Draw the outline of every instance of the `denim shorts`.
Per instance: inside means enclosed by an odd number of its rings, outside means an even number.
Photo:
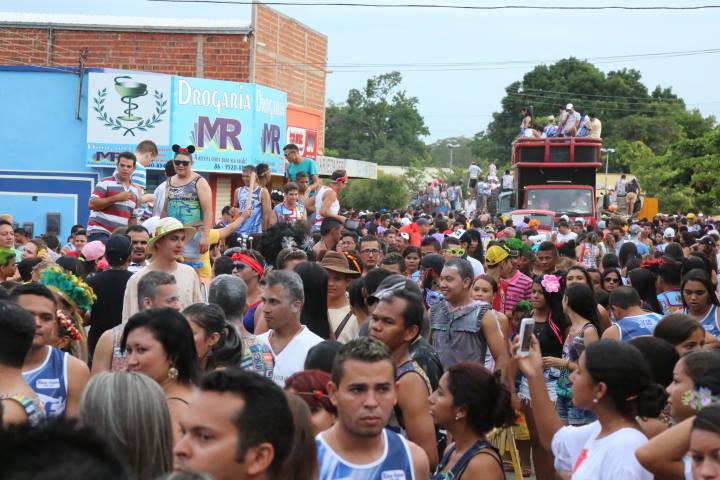
[[[559,377],[559,370],[554,368],[544,369],[543,374],[547,391],[550,399],[553,403],[557,400],[556,387],[557,381]],[[523,401],[531,403],[531,396],[529,390],[529,386],[527,378],[524,375],[521,380],[519,389],[518,390],[518,397]]]
[[[591,411],[582,409],[575,407],[571,399],[562,397],[558,397],[556,403],[556,410],[562,421],[572,426],[579,426],[589,424],[597,419],[595,414]]]

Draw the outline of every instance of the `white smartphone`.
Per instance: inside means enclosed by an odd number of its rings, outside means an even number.
[[[516,355],[523,357],[528,356],[531,348],[531,342],[534,329],[534,318],[529,317],[522,319],[519,330],[520,340],[520,345]]]

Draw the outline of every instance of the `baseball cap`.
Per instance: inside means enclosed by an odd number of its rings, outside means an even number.
[[[604,230],[606,227],[606,222],[605,220],[601,220],[597,222],[597,226],[598,230]]]
[[[406,218],[402,218],[400,221],[401,226],[405,226],[410,224],[411,223],[412,223],[410,219]]]
[[[96,240],[86,244],[81,251],[82,257],[87,261],[93,261],[98,259],[104,256],[106,247],[100,240]]]
[[[664,238],[674,238],[675,234],[676,233],[674,229],[670,227],[669,227],[665,229],[663,233]]]
[[[571,103],[568,103],[566,106],[566,110],[573,109],[574,107],[575,106]]]
[[[701,243],[708,246],[715,246],[715,241],[712,236],[706,235],[699,239],[699,243]]]
[[[687,216],[688,219],[693,219],[697,216],[693,213],[688,213]]]
[[[106,242],[105,247],[105,256],[110,263],[115,264],[120,264],[125,262],[130,256],[132,249],[132,243],[130,237],[126,235],[119,234],[110,236]]]
[[[640,225],[636,224],[632,224],[629,229],[629,232],[634,235],[637,235],[642,232],[642,228]]]
[[[422,293],[417,285],[417,283],[408,278],[398,274],[394,274],[383,279],[374,292],[368,296],[367,304],[371,305],[390,296],[397,291],[403,291],[413,293],[417,295],[420,300],[422,297]]]
[[[507,249],[497,245],[493,245],[487,250],[485,257],[486,263],[488,267],[493,267],[509,257],[510,255]]]
[[[429,219],[422,217],[418,219],[417,218],[416,223],[418,225],[428,225],[431,223]]]

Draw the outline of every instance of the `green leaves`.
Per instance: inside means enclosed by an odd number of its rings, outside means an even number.
[[[341,202],[344,207],[352,207],[358,210],[368,209],[376,211],[382,208],[391,209],[404,208],[408,205],[410,198],[410,193],[404,180],[400,177],[388,175],[378,172],[378,176],[376,180],[351,180],[348,185],[347,189],[343,191],[342,195]]]
[[[346,102],[342,104],[330,103],[326,110],[326,147],[335,151],[340,157],[371,161],[384,165],[408,165],[414,160],[429,160],[429,150],[420,137],[430,133],[417,109],[418,98],[409,96],[399,88],[403,77],[399,72],[391,72],[368,79],[364,88],[350,90]]]

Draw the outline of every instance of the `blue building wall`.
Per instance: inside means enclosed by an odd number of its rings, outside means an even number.
[[[0,131],[0,144],[4,145],[0,158],[0,213],[11,213],[18,224],[33,222],[35,236],[46,232],[46,213],[60,213],[60,239],[66,238],[73,223],[86,223],[89,212],[86,204],[97,180],[108,173],[85,166],[87,97],[87,73],[84,78],[80,109],[81,120],[76,119],[78,76],[73,70],[39,67],[0,67],[0,108],[4,117]]]

